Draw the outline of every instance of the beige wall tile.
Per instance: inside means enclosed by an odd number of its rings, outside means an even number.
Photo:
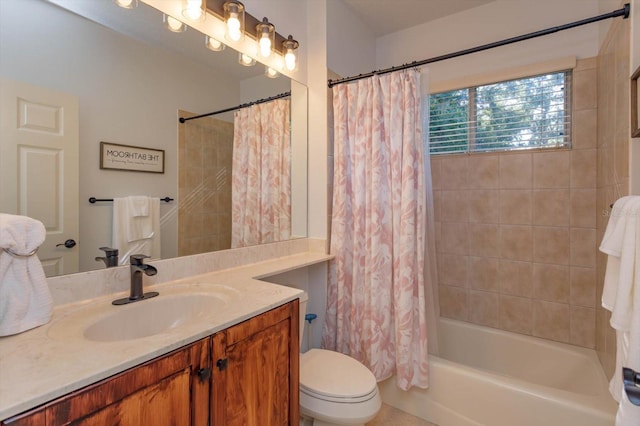
[[[533,234],[533,260],[538,263],[559,264],[563,264],[568,265],[570,257],[569,228],[561,227],[534,227]]]
[[[597,109],[584,109],[586,110],[576,111],[573,115],[573,124],[572,147],[574,150],[585,149],[594,149],[597,145]]]
[[[499,190],[471,190],[467,192],[468,198],[468,204],[469,208],[468,213],[468,221],[474,223],[499,223],[499,214],[500,208],[499,201]]]
[[[532,257],[532,228],[529,226],[521,226],[501,225],[499,229],[500,241],[500,256],[504,259],[510,260],[531,261]]]
[[[442,203],[442,191],[438,190],[434,190],[433,192],[434,214],[434,220],[438,222],[442,221],[441,209]]]
[[[441,285],[439,288],[439,294],[440,310],[443,317],[461,320],[467,320],[468,313],[467,290],[462,288],[446,286]]]
[[[468,164],[468,180],[469,188],[499,188],[499,167],[500,157],[497,155],[473,155],[469,157]]]
[[[441,161],[440,178],[440,187],[443,189],[467,189],[467,176],[468,172],[467,167],[467,155],[448,155],[442,157]]]
[[[499,287],[498,278],[498,263],[497,259],[482,257],[470,257],[469,280],[469,287],[477,290],[498,291]]]
[[[442,284],[459,287],[467,287],[469,268],[469,261],[468,256],[442,254],[438,257],[439,263],[438,275],[439,277],[439,283]]]
[[[532,176],[532,154],[526,153],[524,154],[505,154],[500,156],[500,188],[509,189],[527,189],[531,188]]]
[[[570,303],[571,305],[595,308],[596,306],[596,272],[595,268],[585,268],[572,266],[570,269]]]
[[[527,297],[531,297],[532,293],[532,264],[529,262],[524,262],[503,260],[499,260],[498,267],[498,280],[500,293],[504,294]]]
[[[568,188],[570,181],[569,179],[570,151],[566,150],[556,150],[548,152],[542,152],[536,153],[533,158],[533,187],[537,189],[552,188]]]
[[[523,225],[531,224],[532,209],[531,204],[532,194],[530,190],[500,190],[500,224]]]
[[[492,224],[469,224],[469,254],[473,256],[494,257],[499,257],[499,238],[498,225]]]
[[[531,299],[504,295],[500,295],[499,304],[499,324],[502,329],[523,334],[532,334],[533,326],[532,303]]]
[[[571,266],[596,267],[596,233],[595,229],[574,228],[571,231]]]
[[[597,75],[595,69],[590,69],[586,70],[573,72],[573,95],[574,109],[577,110],[590,109],[597,108],[597,85],[595,84]]]
[[[590,348],[595,348],[595,338],[596,318],[595,309],[591,308],[575,307],[571,307],[570,332],[570,343]]]
[[[558,226],[568,226],[570,222],[570,194],[568,189],[544,189],[542,190],[533,190],[533,225]]]
[[[438,190],[442,189],[441,172],[441,159],[436,156],[431,156],[430,159],[431,170],[432,182],[432,186],[434,190]]]
[[[596,228],[596,188],[592,189],[572,189],[571,192],[570,225],[573,227],[592,228]]]
[[[571,188],[596,188],[596,173],[597,169],[596,154],[596,150],[592,149],[588,150],[576,150],[571,152]]]
[[[533,266],[533,279],[534,297],[535,299],[561,303],[568,303],[570,291],[569,267],[567,266],[534,263]]]
[[[444,253],[459,254],[468,255],[468,228],[466,223],[455,223],[441,222],[441,250]]]
[[[533,335],[535,336],[568,343],[570,340],[570,310],[569,305],[542,301],[533,300]]]
[[[499,295],[496,293],[470,290],[468,295],[469,299],[469,320],[475,323],[492,327],[498,327],[498,307]]]
[[[469,202],[466,190],[444,190],[440,192],[440,219],[444,222],[466,222],[468,214],[468,206]]]

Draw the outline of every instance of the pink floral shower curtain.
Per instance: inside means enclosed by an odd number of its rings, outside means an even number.
[[[405,390],[413,386],[428,387],[427,348],[427,331],[424,288],[425,206],[425,175],[420,108],[420,76],[418,70],[407,70],[361,80],[356,83],[334,86],[333,91],[335,157],[333,204],[331,232],[331,253],[336,256],[330,271],[327,306],[327,317],[323,333],[323,347],[351,355],[370,368],[379,381],[396,374],[397,385]]]
[[[232,168],[232,238],[231,247],[235,248],[290,239],[291,228],[290,168],[290,99],[279,99],[237,110],[234,114],[234,134]]]

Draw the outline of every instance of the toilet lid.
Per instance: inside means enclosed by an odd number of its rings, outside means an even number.
[[[356,360],[346,355],[336,352],[318,349],[312,349],[300,356],[300,388],[321,396],[353,399],[369,395],[377,388],[376,380],[372,372]]]

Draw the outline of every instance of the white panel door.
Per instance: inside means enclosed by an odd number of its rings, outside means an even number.
[[[37,252],[47,276],[78,272],[79,258],[78,246],[68,248],[61,244],[70,239],[78,240],[79,226],[78,207],[79,127],[78,98],[72,95],[0,77],[0,212],[29,216],[43,222],[47,231],[46,240]]]

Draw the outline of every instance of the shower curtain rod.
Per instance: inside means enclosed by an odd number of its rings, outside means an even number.
[[[418,67],[423,65],[458,57],[518,42],[523,41],[588,24],[611,18],[622,16],[625,20],[629,17],[630,9],[630,4],[626,3],[622,8],[608,13],[562,25],[510,38],[439,56],[419,61],[416,61],[398,66],[374,71],[364,74],[332,80],[328,80],[328,87],[332,88],[333,86],[358,80],[370,77],[374,75],[379,75],[410,68]]]
[[[286,97],[291,95],[290,90],[274,96],[250,102],[233,107],[221,110],[208,113],[186,118],[182,117],[178,118],[180,123],[184,123],[187,121],[191,120],[219,114],[236,110],[248,107],[254,105],[264,103]]]

